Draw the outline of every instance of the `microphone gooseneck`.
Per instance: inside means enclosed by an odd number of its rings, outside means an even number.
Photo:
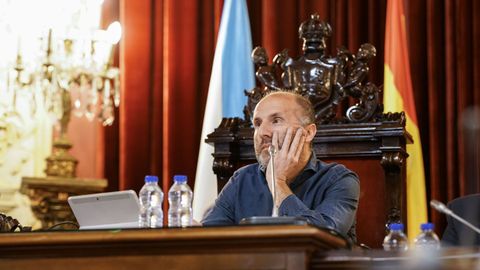
[[[270,145],[268,150],[270,155],[271,169],[272,192],[273,202],[272,217],[278,217],[278,209],[276,205],[276,192],[275,173],[275,168],[274,159],[276,152],[276,150],[274,146],[272,145]]]
[[[430,203],[431,206],[438,211],[445,214],[450,215],[451,215],[452,211],[445,206],[446,205],[436,200],[431,200]]]
[[[457,215],[451,210],[442,203],[436,200],[431,200],[430,203],[431,206],[436,210],[440,212],[450,216],[470,228],[477,233],[480,234],[480,229],[476,227],[467,221]]]

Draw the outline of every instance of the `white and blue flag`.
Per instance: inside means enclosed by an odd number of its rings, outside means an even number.
[[[250,25],[247,6],[245,0],[225,0],[223,8],[215,52],[206,105],[200,142],[200,147],[195,182],[193,206],[194,219],[200,221],[208,208],[212,206],[217,196],[217,181],[212,169],[213,161],[213,147],[204,142],[208,134],[212,133],[216,127],[220,124],[222,117],[243,117],[243,109],[247,100],[243,90],[250,90],[255,86],[254,67],[250,56],[252,48]]]

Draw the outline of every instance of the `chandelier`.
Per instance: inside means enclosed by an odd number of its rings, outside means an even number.
[[[52,154],[47,160],[47,175],[74,176],[76,160],[67,153],[71,147],[66,134],[71,115],[78,117],[85,117],[90,120],[98,119],[104,126],[112,125],[115,118],[115,107],[119,107],[120,99],[119,69],[113,66],[114,52],[122,31],[120,23],[114,22],[105,30],[99,29],[102,0],[43,0],[0,0],[0,40],[7,41],[0,49],[0,153],[21,139],[24,134],[31,132],[25,122],[38,116],[40,112],[48,114],[50,119],[59,126],[59,136],[55,139]]]

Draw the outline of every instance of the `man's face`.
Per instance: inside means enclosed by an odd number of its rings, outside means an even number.
[[[295,100],[294,96],[285,94],[272,94],[265,98],[256,106],[253,117],[254,135],[254,146],[257,160],[261,165],[266,167],[269,161],[270,157],[268,149],[272,141],[273,132],[277,130],[279,137],[279,145],[282,145],[288,127],[293,127],[295,132],[295,129],[302,126],[301,120],[303,115],[303,110]]]

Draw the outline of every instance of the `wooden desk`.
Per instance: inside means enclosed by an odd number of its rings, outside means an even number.
[[[47,269],[65,269],[69,270],[84,269],[133,269],[138,270],[163,269],[351,269],[480,269],[480,248],[448,248],[432,254],[422,254],[414,250],[404,253],[386,252],[382,250],[353,250],[339,249],[347,245],[343,240],[311,226],[253,226],[249,227],[222,227],[175,229],[129,230],[12,233],[0,234],[0,269],[12,270]]]
[[[91,231],[13,233],[0,234],[0,268],[9,270],[20,269],[24,270],[33,269],[66,269],[70,270],[81,269],[135,269],[139,270],[160,269],[308,269],[312,255],[317,252],[347,247],[345,241],[311,226],[290,225],[286,226],[255,226],[172,229]]]

